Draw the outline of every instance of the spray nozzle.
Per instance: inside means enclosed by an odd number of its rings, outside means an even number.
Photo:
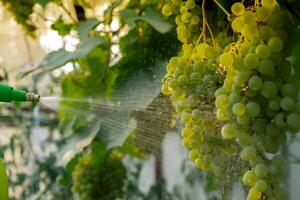
[[[7,85],[1,84],[0,85],[0,102],[4,102],[19,101],[26,102],[24,101],[34,102],[38,102],[40,98],[40,95],[28,92],[21,90],[14,89],[14,88]]]
[[[33,102],[39,102],[40,98],[40,95],[34,93],[30,93],[30,92],[26,94],[26,101]]]

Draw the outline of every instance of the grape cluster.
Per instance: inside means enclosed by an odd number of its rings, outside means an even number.
[[[189,43],[197,40],[198,34],[200,30],[200,26],[199,24],[200,20],[199,15],[201,11],[200,7],[196,4],[194,0],[189,0],[185,1],[179,0],[171,0],[171,1],[165,4],[162,9],[162,13],[166,16],[171,16],[169,15],[175,14],[176,16],[175,21],[177,25],[177,30],[176,28],[178,38],[181,42],[185,43]]]
[[[99,164],[95,161],[97,160],[93,154],[88,154],[81,157],[75,167],[72,173],[73,185],[72,189],[73,193],[77,195],[80,200],[109,200],[116,199],[122,197],[123,193],[124,180],[126,177],[126,170],[122,163],[120,159],[112,154],[98,166]]]
[[[293,27],[290,16],[280,7],[276,0],[267,0],[255,1],[254,5],[245,7],[243,3],[237,2],[232,5],[230,19],[232,29],[237,37],[236,41],[222,49],[218,47],[219,41],[215,42],[210,38],[201,44],[200,39],[204,35],[207,22],[203,10],[192,0],[183,1],[179,0],[171,0],[163,6],[162,12],[165,16],[176,15],[177,32],[178,38],[183,44],[180,56],[171,58],[167,66],[167,73],[162,86],[163,94],[170,95],[176,111],[184,125],[182,131],[183,145],[190,150],[189,156],[196,166],[202,169],[217,171],[218,167],[222,165],[218,160],[223,159],[240,151],[239,156],[248,166],[242,177],[242,181],[249,189],[247,200],[271,199],[270,200],[284,199],[285,192],[281,187],[281,181],[284,174],[284,159],[280,152],[280,147],[287,142],[287,132],[300,132],[300,112],[299,83],[294,79],[295,71],[287,58],[291,56],[291,42],[289,36],[292,32]],[[202,27],[198,21],[202,14]]]
[[[215,105],[217,109],[217,118],[225,123],[221,130],[222,137],[226,140],[236,140],[242,149],[240,153],[241,159],[249,163],[249,170],[245,172],[242,178],[243,183],[250,187],[247,200],[272,199],[284,199],[284,193],[280,186],[280,180],[283,175],[284,159],[281,155],[274,155],[279,152],[280,148],[287,140],[286,132],[296,132],[300,131],[300,99],[298,98],[299,88],[292,78],[293,74],[292,64],[285,59],[290,56],[291,52],[290,41],[287,39],[291,29],[291,22],[285,11],[280,8],[276,0],[263,0],[252,7],[245,8],[242,3],[236,3],[232,5],[231,10],[234,16],[231,23],[232,29],[236,32],[239,37],[236,42],[227,47],[219,58],[219,63],[226,68],[226,77],[224,81],[223,86],[216,91],[216,96]]]
[[[224,77],[224,69],[217,64],[217,58],[222,50],[215,45],[209,45],[214,42],[208,36],[206,42],[199,42],[202,35],[199,28],[200,8],[193,0],[183,1],[174,0],[164,5],[162,11],[164,15],[169,16],[172,14],[177,14],[175,19],[177,26],[177,31],[178,39],[183,43],[181,55],[171,58],[167,66],[167,73],[163,82],[162,89],[162,93],[170,96],[176,112],[184,126],[181,131],[183,139],[182,143],[185,148],[189,149],[189,159],[199,168],[206,170],[211,170],[220,174],[220,166],[223,161],[223,158],[229,155],[234,155],[237,151],[235,144],[230,141],[223,141],[219,134],[221,126],[220,121],[216,119],[214,103],[215,99],[215,91],[222,85]]]
[[[16,22],[22,25],[28,34],[32,34],[31,32],[35,30],[37,28],[29,22],[29,18],[33,11],[33,7],[35,3],[35,0],[25,0],[27,1],[21,0],[0,0],[0,2],[4,2],[3,3],[13,15]]]

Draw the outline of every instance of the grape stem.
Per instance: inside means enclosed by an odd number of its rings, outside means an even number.
[[[207,21],[205,11],[205,6],[206,0],[203,0],[202,3],[202,8],[201,6],[202,11],[202,15],[203,19],[202,24],[203,22],[202,28],[203,28],[202,30],[204,43],[206,43],[206,36],[205,38],[206,29]]]
[[[216,45],[213,33],[207,21],[206,20],[206,25],[211,36],[214,48],[216,48]]]
[[[219,6],[217,7],[221,7],[219,8],[227,15],[228,19],[231,15],[220,3],[216,0],[212,0]]]
[[[196,42],[195,47],[193,51],[195,51],[195,50],[202,38],[203,36],[203,40],[205,44],[206,42],[206,38],[205,36],[206,32],[206,28],[207,28],[209,32],[212,39],[213,45],[215,48],[216,46],[216,45],[213,33],[207,21],[205,11],[205,6],[206,0],[203,0],[202,3],[201,12],[202,10],[202,31],[198,38]]]

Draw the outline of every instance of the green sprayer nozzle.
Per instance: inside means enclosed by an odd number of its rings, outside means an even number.
[[[21,90],[14,89],[13,87],[4,84],[0,84],[0,102],[4,102],[19,101],[26,102],[24,101],[34,102],[38,102],[40,98],[40,95],[39,95]]]

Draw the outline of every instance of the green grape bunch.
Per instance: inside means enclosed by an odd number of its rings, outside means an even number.
[[[165,16],[176,15],[175,19],[178,38],[183,44],[181,55],[171,58],[167,66],[167,73],[163,81],[162,89],[162,94],[171,96],[171,100],[175,109],[175,115],[179,117],[181,122],[185,126],[181,129],[182,141],[182,145],[189,150],[189,159],[199,168],[204,170],[211,171],[220,176],[225,169],[226,157],[235,155],[237,151],[236,145],[230,141],[224,141],[219,134],[221,126],[221,121],[216,118],[215,114],[216,110],[214,106],[215,96],[215,92],[223,83],[225,73],[225,69],[217,63],[217,59],[222,51],[220,47],[214,42],[213,36],[206,37],[205,33],[205,29],[210,29],[209,24],[204,24],[205,28],[200,29],[200,18],[205,18],[204,11],[196,4],[194,0],[183,1],[179,0],[173,0],[163,5],[162,12]],[[219,168],[223,165],[224,169]]]
[[[98,166],[96,162],[95,158],[93,154],[88,154],[81,157],[75,167],[72,173],[73,185],[72,190],[75,195],[81,200],[111,200],[123,197],[123,190],[125,183],[124,181],[126,177],[126,170],[120,158],[112,153],[110,156],[103,161],[102,165]]]
[[[182,130],[183,146],[190,150],[189,158],[198,167],[205,170],[213,170],[216,175],[222,164],[217,160],[225,160],[230,156],[237,154],[245,164],[240,170],[244,172],[240,179],[248,189],[247,200],[257,200],[266,199],[270,200],[285,199],[285,192],[281,186],[281,182],[285,171],[284,165],[285,161],[279,150],[287,141],[287,132],[296,133],[300,130],[300,111],[299,84],[294,77],[296,72],[289,61],[292,51],[292,42],[289,37],[295,27],[292,23],[291,16],[280,6],[276,0],[257,0],[247,7],[241,2],[233,3],[230,14],[218,2],[214,1],[228,16],[236,41],[223,48],[219,44],[223,42],[215,40],[206,18],[204,0],[201,7],[192,0],[183,1],[179,0],[170,0],[163,6],[162,13],[166,16],[176,15],[175,19],[178,38],[183,44],[181,55],[171,58],[167,66],[167,73],[163,81],[162,90],[163,94],[170,95],[177,114],[184,125]],[[210,32],[210,37],[206,37],[206,32]]]
[[[293,78],[293,66],[287,59],[291,53],[291,42],[287,36],[292,33],[292,23],[286,11],[280,8],[276,0],[263,0],[257,2],[255,5],[247,8],[241,3],[232,4],[231,11],[234,16],[231,25],[232,28],[238,36],[238,40],[224,51],[219,60],[219,64],[226,66],[226,77],[222,86],[219,90],[215,103],[217,111],[221,115],[217,118],[225,123],[220,132],[225,140],[236,140],[242,149],[240,153],[241,159],[249,163],[249,170],[246,169],[241,181],[250,189],[246,200],[273,199],[284,199],[285,192],[281,187],[281,180],[284,175],[284,159],[280,152],[280,147],[287,142],[286,132],[298,132],[300,129],[300,109],[299,111],[300,100],[298,97],[299,89],[298,85]]]

